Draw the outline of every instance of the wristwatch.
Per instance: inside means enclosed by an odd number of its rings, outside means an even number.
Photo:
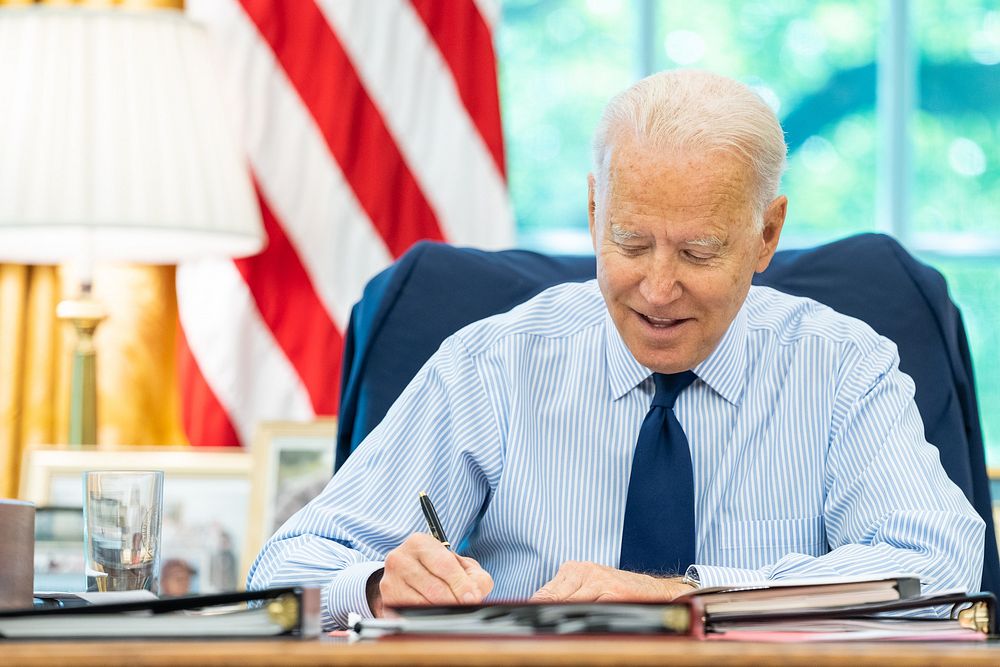
[[[692,586],[696,588],[700,588],[700,578],[697,570],[693,565],[687,569],[685,575],[681,578],[681,583]]]

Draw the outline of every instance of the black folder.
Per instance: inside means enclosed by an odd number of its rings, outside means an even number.
[[[283,636],[315,637],[319,635],[319,590],[314,588],[288,587],[253,591],[191,596],[144,601],[55,608],[11,610],[0,611],[0,639],[20,639],[203,638],[257,638]]]

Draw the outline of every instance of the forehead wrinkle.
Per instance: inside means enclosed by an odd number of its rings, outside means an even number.
[[[680,197],[668,202],[632,202],[639,207],[666,205],[678,211],[697,209],[708,209],[707,215],[715,215],[720,209],[724,212],[752,207],[753,192],[751,175],[746,166],[740,162],[724,161],[696,159],[682,153],[677,156],[653,155],[651,165],[649,151],[640,146],[627,150],[613,151],[609,157],[604,194],[608,202],[618,199],[622,191],[630,189],[647,190],[648,186],[664,179],[673,180],[678,172],[684,169],[695,169],[705,175],[709,187],[696,187],[684,190]],[[636,183],[626,186],[629,179],[636,179]]]
[[[668,200],[642,197],[627,197],[615,181],[612,181],[604,205],[608,208],[609,218],[624,216],[629,219],[647,219],[654,220],[682,216],[706,220],[736,220],[743,217],[746,210],[745,199],[741,199],[736,195],[741,190],[728,183],[722,184],[708,191],[700,191],[686,192],[683,198]],[[645,189],[639,187],[640,193]]]

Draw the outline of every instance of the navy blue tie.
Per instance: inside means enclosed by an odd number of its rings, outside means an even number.
[[[697,378],[692,371],[670,375],[654,373],[653,377],[656,389],[650,408],[642,424],[637,441],[629,484],[624,520],[619,569],[654,574],[679,574],[695,560],[695,528],[693,474],[688,440],[673,411],[677,396]]]

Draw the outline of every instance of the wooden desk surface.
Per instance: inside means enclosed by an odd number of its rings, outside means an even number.
[[[261,665],[398,665],[672,665],[745,667],[770,664],[794,667],[823,667],[846,665],[851,667],[1000,666],[1000,643],[938,644],[897,643],[893,644],[766,644],[723,642],[703,642],[622,637],[602,639],[492,640],[398,640],[349,644],[335,640],[181,641],[50,642],[46,643],[0,642],[0,663],[5,667],[65,664],[96,667],[186,665],[254,667]]]

